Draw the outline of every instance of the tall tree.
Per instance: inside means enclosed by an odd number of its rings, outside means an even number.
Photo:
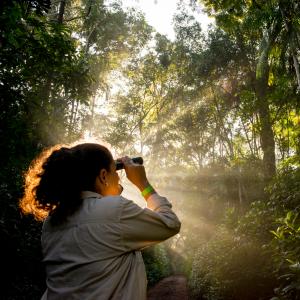
[[[277,60],[272,59],[272,53],[276,47],[281,53],[281,64],[285,65],[289,65],[289,58],[292,56],[295,73],[296,82],[294,81],[293,85],[299,83],[299,66],[297,54],[297,49],[299,49],[299,27],[296,25],[299,18],[299,6],[296,1],[230,1],[217,1],[203,0],[202,2],[206,7],[208,12],[216,18],[217,25],[224,29],[240,46],[241,50],[253,45],[252,51],[255,65],[255,70],[250,70],[249,76],[252,82],[256,97],[257,108],[260,122],[260,132],[261,144],[263,152],[263,160],[265,168],[265,175],[267,178],[275,174],[275,151],[274,132],[272,127],[273,123],[270,106],[272,105],[271,91],[274,90],[275,86],[270,87],[270,78],[273,76],[272,71],[276,68]],[[252,63],[244,52],[244,59],[248,61],[249,65]]]

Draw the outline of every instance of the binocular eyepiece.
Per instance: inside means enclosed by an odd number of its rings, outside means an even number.
[[[131,158],[133,162],[138,164],[143,165],[143,158],[141,157],[133,157],[135,158]],[[116,166],[116,170],[119,170],[124,169],[124,164],[122,162],[116,161],[115,160]]]

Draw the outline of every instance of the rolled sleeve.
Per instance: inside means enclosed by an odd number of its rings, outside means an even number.
[[[126,251],[137,250],[147,247],[165,240],[171,237],[179,232],[181,224],[176,215],[172,210],[172,205],[166,198],[162,197],[157,194],[152,194],[147,201],[147,208],[141,208],[132,201],[123,198],[122,200],[123,206],[120,221],[121,227],[122,245]]]

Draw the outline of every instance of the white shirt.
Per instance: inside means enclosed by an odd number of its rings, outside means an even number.
[[[94,192],[85,191],[82,195],[84,199],[81,208],[76,212],[62,225],[52,227],[49,218],[44,222],[42,237],[42,246],[47,277],[47,288],[41,300],[75,299],[86,300],[142,300],[146,299],[147,282],[145,268],[141,253],[141,249],[160,242],[178,233],[180,229],[180,222],[172,210],[170,202],[157,194],[151,195],[147,201],[147,208],[141,208],[133,202],[120,196],[108,196],[104,197]]]

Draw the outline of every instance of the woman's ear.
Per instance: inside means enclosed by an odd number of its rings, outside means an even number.
[[[100,182],[100,183],[105,185],[107,182],[107,170],[105,169],[101,169],[100,174],[98,175]]]

